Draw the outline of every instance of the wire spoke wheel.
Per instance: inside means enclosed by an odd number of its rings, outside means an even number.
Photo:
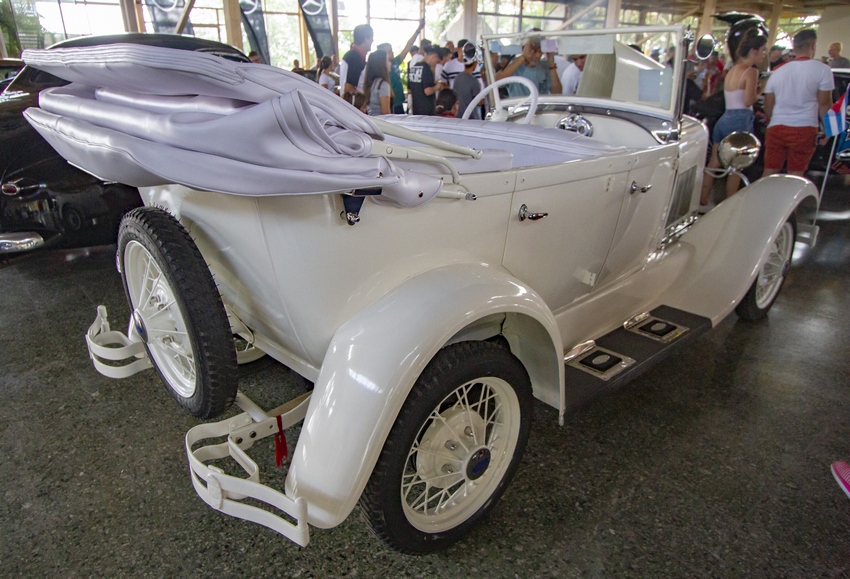
[[[437,354],[420,377],[399,414],[361,500],[364,514],[373,531],[393,548],[409,553],[426,553],[443,549],[459,540],[493,508],[509,483],[518,465],[527,440],[530,427],[532,398],[530,382],[523,366],[506,347],[491,342],[465,342],[446,347]]]
[[[760,308],[764,308],[771,304],[779,291],[787,271],[794,245],[793,229],[790,223],[786,221],[771,248],[767,261],[760,271],[756,281],[756,305]]]
[[[755,321],[764,318],[778,296],[789,270],[796,237],[796,224],[793,215],[783,225],[776,238],[768,247],[764,264],[759,271],[751,287],[736,308],[736,312],[740,318],[746,321]]]
[[[519,434],[519,403],[516,395],[508,383],[498,378],[483,378],[462,385],[442,400],[427,419],[409,452],[401,484],[401,495],[406,517],[414,527],[427,532],[438,532],[450,529],[468,518],[484,504],[508,468]]]
[[[148,250],[137,241],[130,241],[125,248],[124,259],[128,291],[133,309],[133,320],[137,330],[142,329],[140,333],[146,341],[150,353],[161,372],[166,375],[169,385],[181,396],[188,398],[194,394],[196,387],[196,369],[192,347],[186,328],[186,324],[174,297],[174,292],[165,279],[161,270]]]
[[[153,364],[165,384],[180,404],[196,417],[209,418],[220,414],[232,404],[237,390],[236,352],[225,309],[206,263],[189,235],[178,221],[161,209],[145,207],[129,212],[122,221],[119,233],[118,264],[123,277],[125,290],[132,309],[132,323],[136,333],[141,337]]]

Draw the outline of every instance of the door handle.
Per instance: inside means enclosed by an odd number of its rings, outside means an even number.
[[[527,219],[534,221],[542,219],[544,217],[548,216],[548,213],[535,213],[529,212],[526,204],[522,204],[519,210],[519,220],[523,221]]]
[[[650,184],[643,186],[639,186],[636,181],[633,181],[630,188],[630,194],[633,194],[637,192],[644,193],[648,192],[653,186]]]

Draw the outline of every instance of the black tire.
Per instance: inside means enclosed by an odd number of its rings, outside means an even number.
[[[533,400],[530,380],[522,364],[509,350],[491,342],[463,342],[443,348],[428,365],[413,387],[394,424],[360,501],[364,517],[374,533],[393,549],[412,554],[425,554],[445,549],[458,541],[494,507],[510,482],[521,460],[531,427]],[[502,409],[497,413],[488,405],[469,403],[479,399],[483,391],[498,398]],[[425,476],[445,487],[433,486],[442,490],[421,502]],[[458,493],[459,489],[469,490],[469,494],[455,495],[443,505],[446,509],[436,514],[442,493]],[[466,391],[464,407],[459,391]],[[403,486],[407,486],[407,495],[403,496]],[[494,452],[484,451],[488,444]]]
[[[210,418],[221,414],[233,403],[238,387],[236,354],[231,331],[222,301],[207,265],[189,234],[175,218],[161,209],[144,207],[133,210],[124,217],[120,226],[117,255],[127,298],[131,306],[136,329],[144,339],[147,352],[161,378],[181,406],[198,418]],[[153,273],[156,267],[161,273],[158,281]]]
[[[81,230],[84,225],[84,217],[82,211],[76,208],[69,206],[67,206],[63,209],[62,216],[66,230],[70,232],[76,232]]]
[[[776,240],[768,248],[767,261],[758,274],[752,285],[740,302],[735,310],[740,319],[752,322],[757,321],[765,317],[778,296],[790,268],[790,264],[797,232],[796,220],[793,213],[790,218],[786,221]]]

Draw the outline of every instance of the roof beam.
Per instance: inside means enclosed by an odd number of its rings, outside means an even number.
[[[194,5],[195,0],[186,0],[186,2],[175,29],[175,33],[179,35],[182,34],[189,20],[190,13]]]

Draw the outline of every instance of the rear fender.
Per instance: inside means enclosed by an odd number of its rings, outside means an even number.
[[[710,318],[714,326],[724,319],[736,306],[750,288],[767,257],[766,250],[775,240],[783,224],[800,207],[807,209],[798,213],[798,222],[811,226],[818,201],[818,191],[811,182],[802,178],[784,175],[775,175],[759,180],[723,202],[703,217],[680,238],[680,243],[692,246],[694,257],[675,285],[662,296],[660,303]]]
[[[563,379],[562,349],[559,330],[552,314],[537,294],[501,270],[475,264],[454,264],[428,271],[408,279],[352,318],[337,330],[326,352],[294,454],[286,482],[287,496],[307,499],[309,523],[320,528],[332,527],[342,522],[354,507],[366,485],[389,432],[413,385],[428,363],[444,345],[484,318],[494,319],[503,313],[511,332],[508,339],[521,361],[544,366],[548,371],[527,367],[535,390],[559,392]],[[538,347],[522,347],[524,330],[529,332]],[[547,335],[548,348],[540,348],[540,334]]]

